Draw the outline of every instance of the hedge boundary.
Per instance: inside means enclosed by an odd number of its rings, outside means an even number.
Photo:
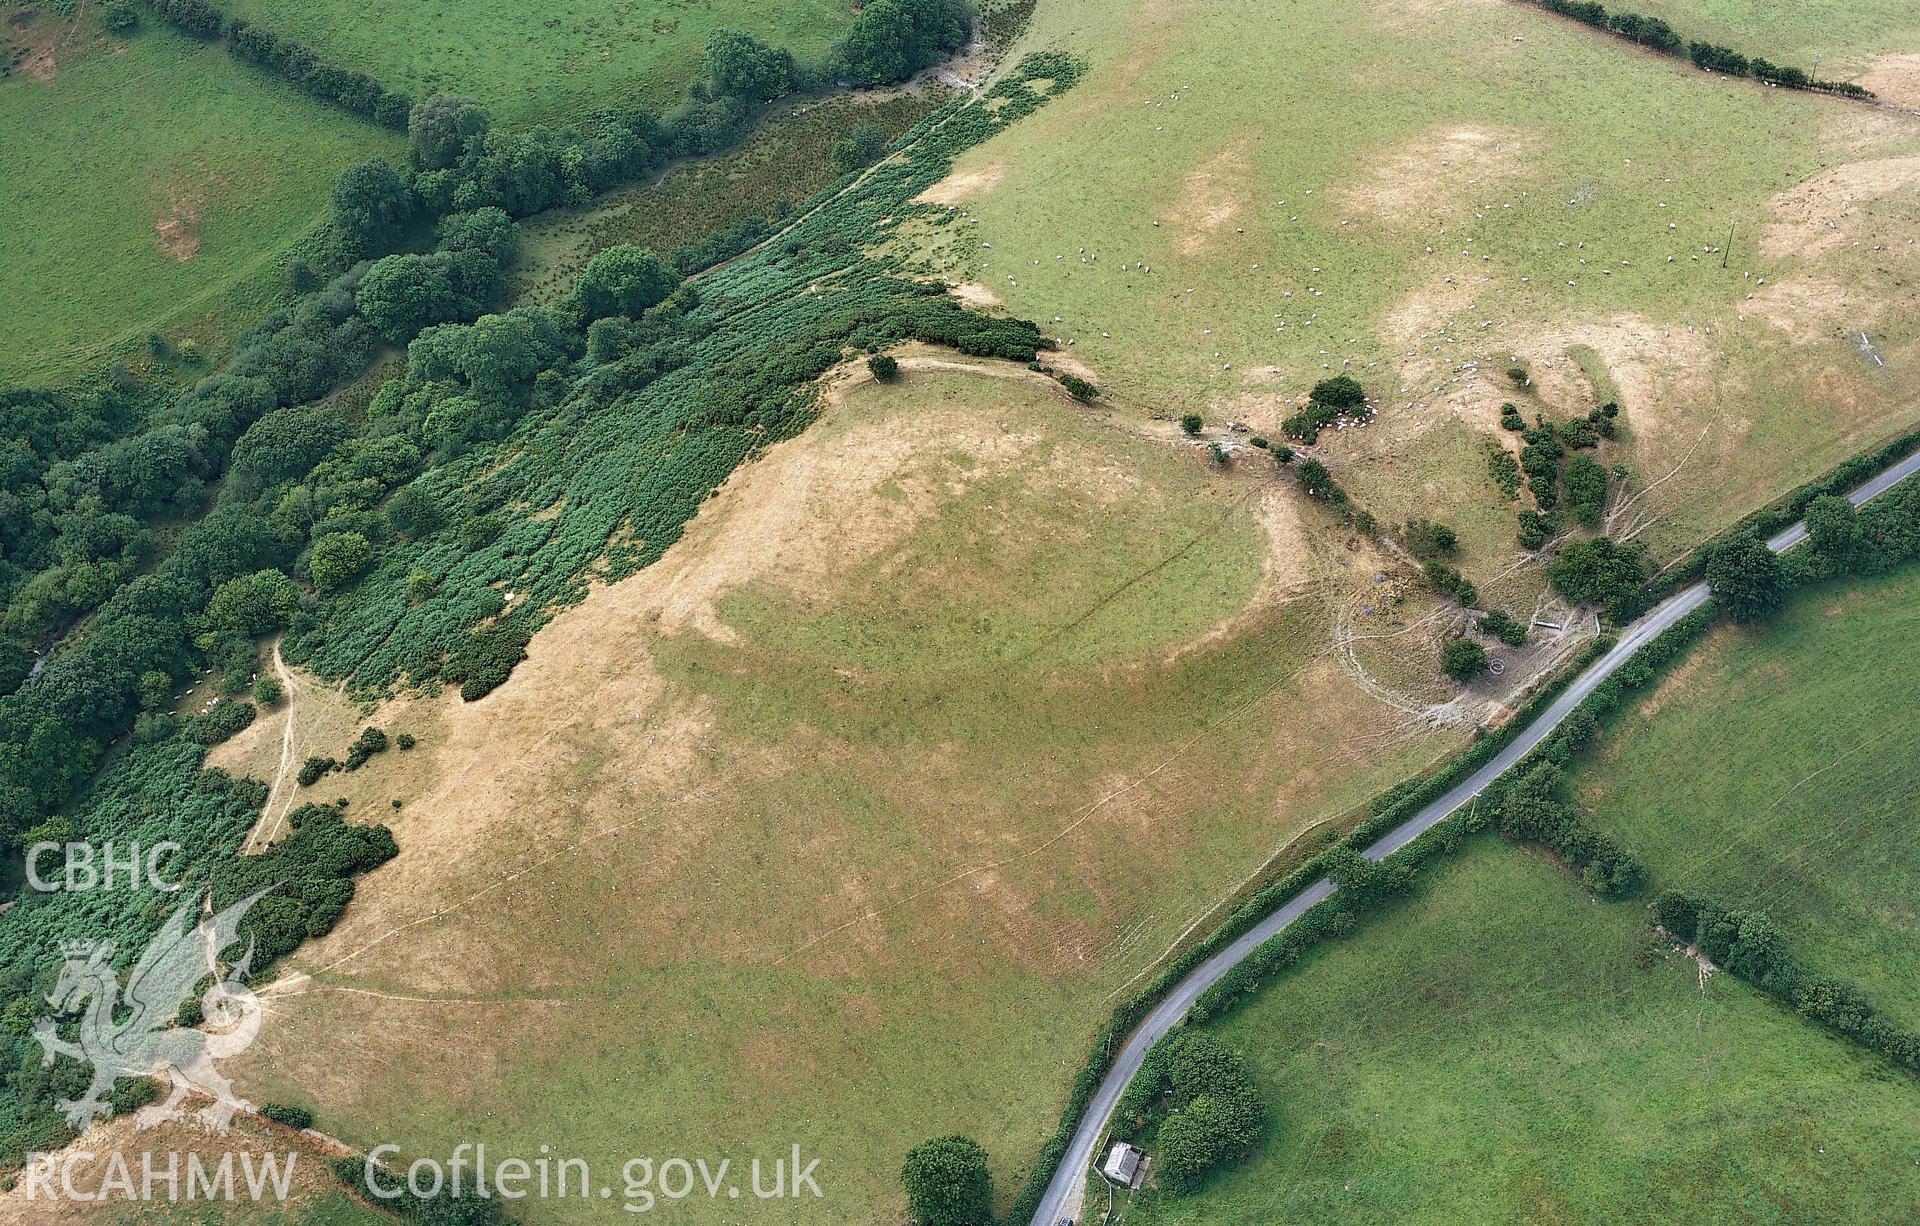
[[[1811,971],[1796,957],[1763,909],[1728,909],[1714,901],[1667,890],[1649,908],[1649,920],[1668,940],[1685,941],[1734,976],[1801,1016],[1815,1021],[1842,1039],[1882,1057],[1908,1073],[1920,1073],[1920,1033],[1904,1029],[1875,1007],[1851,982]]]
[[[1100,1034],[1078,1077],[1063,1117],[1003,1223],[1012,1226],[1029,1220],[1055,1171],[1091,1096],[1111,1066],[1113,1054],[1146,1012],[1192,970],[1323,876],[1342,852],[1360,852],[1492,759],[1617,640],[1603,632],[1574,661],[1562,666],[1506,723],[1433,772],[1384,791],[1369,804],[1374,814],[1329,848],[1254,895],[1202,941],[1174,961],[1150,985],[1119,1006]],[[1706,557],[1723,542],[1752,532],[1769,536],[1797,522],[1815,497],[1844,493],[1920,449],[1920,426],[1840,464],[1748,516],[1695,549],[1644,588],[1634,616],[1702,578]],[[1640,690],[1662,677],[1720,618],[1719,605],[1711,598],[1634,652],[1567,715],[1585,712],[1599,722],[1616,715],[1630,692]],[[1443,819],[1395,853],[1414,852],[1404,861],[1414,873],[1425,866],[1434,847],[1452,850],[1471,827],[1468,809]],[[1512,765],[1503,780],[1544,760],[1563,759],[1571,754],[1562,738],[1554,734]],[[1296,935],[1288,930],[1247,955],[1269,971],[1285,962],[1265,949]],[[1326,921],[1308,922],[1325,902],[1294,921],[1323,936]],[[1385,894],[1364,901],[1377,908]]]
[[[1684,39],[1667,21],[1626,10],[1609,10],[1596,0],[1526,0],[1530,4],[1665,56],[1689,62],[1697,69],[1732,77],[1751,79],[1774,86],[1859,100],[1874,100],[1874,92],[1855,83],[1823,80],[1795,66],[1776,65],[1762,57],[1749,57],[1734,49],[1707,42]]]
[[[278,35],[264,26],[233,17],[207,0],[145,0],[146,7],[156,18],[183,35],[204,42],[217,42],[232,58],[275,77],[303,93],[339,107],[381,127],[405,132],[413,100],[407,94],[391,89],[367,72],[349,69],[321,57],[312,47]]]
[[[1704,577],[1707,558],[1722,544],[1749,533],[1766,539],[1802,519],[1810,502],[1825,495],[1842,495],[1884,469],[1920,450],[1920,426],[1916,426],[1882,443],[1872,451],[1844,460],[1826,473],[1807,482],[1739,520],[1723,532],[1697,546],[1653,578],[1643,590],[1642,602],[1634,614],[1663,600]]]
[[[1334,844],[1251,896],[1204,938],[1173,960],[1149,985],[1118,1006],[1098,1035],[1074,1083],[1066,1109],[1003,1221],[1008,1226],[1028,1222],[1064,1156],[1080,1118],[1127,1037],[1149,1011],[1189,973],[1324,876],[1341,851],[1360,852],[1487,763],[1533,722],[1582,672],[1614,646],[1613,636],[1602,634],[1572,660],[1560,666],[1511,719],[1432,772],[1386,789],[1366,805],[1372,814]],[[1450,818],[1418,836],[1396,855],[1418,848],[1414,861],[1442,838],[1455,819]]]

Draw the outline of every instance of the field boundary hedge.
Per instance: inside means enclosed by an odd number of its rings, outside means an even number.
[[[313,48],[278,35],[262,26],[229,16],[206,0],[145,0],[154,15],[184,35],[203,41],[217,42],[236,59],[274,75],[304,93],[335,104],[380,126],[405,132],[412,103],[409,95],[390,89],[368,73],[347,69],[321,58]]]
[[[1562,667],[1499,731],[1480,740],[1433,773],[1383,792],[1373,803],[1374,814],[1330,848],[1250,898],[1206,938],[1170,964],[1151,985],[1118,1007],[1100,1034],[1077,1080],[1065,1114],[1004,1223],[1026,1222],[1054,1174],[1080,1118],[1125,1037],[1158,1000],[1201,963],[1352,856],[1374,842],[1486,763],[1528,726],[1581,673],[1615,644],[1611,636],[1601,635],[1576,660]],[[1847,491],[1920,448],[1919,427],[1847,461],[1748,517],[1689,555],[1692,573],[1663,579],[1649,592],[1648,605],[1698,578],[1705,556],[1720,542],[1753,531],[1775,532],[1797,521],[1813,498]],[[1567,715],[1569,720],[1583,712],[1599,724],[1617,716],[1629,694],[1657,682],[1718,620],[1721,610],[1711,598],[1635,651]],[[1240,965],[1256,967],[1252,981],[1225,976],[1194,1004],[1215,1017],[1261,987],[1258,977],[1291,963],[1286,944],[1306,934],[1308,941],[1343,931],[1335,911],[1371,910],[1405,890],[1392,887],[1362,892],[1359,909],[1323,901],[1247,956]],[[1920,1071],[1920,1036],[1901,1032],[1879,1019],[1847,984],[1812,979],[1814,1005],[1784,994],[1786,1003],[1906,1067]],[[1406,887],[1436,849],[1453,852],[1466,834],[1484,828],[1490,818],[1469,807],[1446,817],[1388,858],[1408,851]],[[1563,733],[1555,733],[1515,763],[1487,791],[1493,800],[1507,781],[1542,762],[1564,763],[1575,752]]]
[[[1910,1073],[1920,1073],[1920,1033],[1904,1030],[1881,1014],[1851,983],[1808,971],[1786,946],[1783,935],[1762,909],[1727,909],[1714,902],[1667,890],[1649,908],[1650,923],[1669,938],[1689,942],[1714,963],[1802,1016],[1816,1020],[1835,1034],[1881,1056]]]
[[[1196,968],[1324,876],[1343,853],[1358,853],[1493,759],[1586,669],[1615,644],[1604,634],[1559,669],[1500,729],[1488,734],[1432,772],[1385,790],[1365,807],[1372,813],[1332,846],[1255,893],[1207,936],[1170,962],[1153,982],[1118,1006],[1098,1035],[1078,1076],[1061,1119],[1003,1222],[1009,1226],[1029,1220],[1063,1156],[1082,1114],[1128,1034],[1167,993]],[[1419,849],[1408,861],[1417,860],[1440,841],[1461,815],[1456,814],[1421,835],[1401,851]]]
[[[1750,533],[1765,539],[1801,520],[1810,502],[1825,495],[1842,495],[1884,469],[1920,449],[1920,425],[1891,438],[1871,451],[1841,461],[1826,473],[1807,482],[1739,520],[1721,533],[1698,545],[1655,576],[1643,591],[1641,609],[1654,605],[1704,577],[1707,558],[1721,545]]]
[[[1873,91],[1853,83],[1822,80],[1798,67],[1774,64],[1761,57],[1749,57],[1734,49],[1698,40],[1686,40],[1665,20],[1624,10],[1610,11],[1596,0],[1525,0],[1531,4],[1666,56],[1687,60],[1701,70],[1757,80],[1775,86],[1863,100],[1875,99]]]

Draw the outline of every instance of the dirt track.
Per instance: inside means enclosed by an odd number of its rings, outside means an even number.
[[[272,664],[282,688],[286,707],[286,721],[283,729],[279,764],[259,821],[243,843],[242,853],[264,850],[270,844],[291,808],[293,798],[294,744],[298,687],[291,670],[285,665],[281,652],[280,639],[275,639],[272,652]]]

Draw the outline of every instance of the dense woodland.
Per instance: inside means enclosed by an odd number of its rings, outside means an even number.
[[[385,496],[439,458],[504,435],[529,407],[552,408],[581,358],[601,364],[645,348],[658,372],[677,360],[671,343],[698,297],[689,289],[656,314],[683,275],[732,252],[714,247],[671,265],[649,253],[613,250],[594,262],[567,301],[490,316],[518,247],[516,220],[653,173],[669,159],[728,146],[767,101],[806,84],[792,57],[738,33],[719,32],[710,43],[707,77],[687,106],[662,123],[640,108],[600,110],[569,129],[498,130],[472,99],[435,95],[410,109],[408,166],[372,161],[347,169],[334,184],[326,232],[289,266],[290,301],[240,338],[227,367],[176,393],[116,368],[69,388],[0,391],[0,695],[0,833],[9,843],[54,810],[141,715],[164,712],[178,686],[210,664],[227,676],[251,672],[252,639],[285,626],[299,600],[284,586],[269,611],[238,618],[215,612],[242,601],[227,585],[263,585],[262,571],[290,572],[313,594],[335,593],[359,575],[384,539],[430,535],[436,515],[415,492],[380,510]],[[861,81],[895,80],[953,49],[966,37],[971,11],[948,0],[869,5],[840,58]],[[408,380],[383,390],[362,433],[321,399],[397,346],[407,349]],[[927,305],[929,337],[977,327],[932,322],[946,310]],[[179,11],[209,30],[208,6],[190,0]],[[34,654],[69,638],[31,681]],[[1009,352],[1031,357],[1030,328]],[[468,541],[487,527],[463,525]]]
[[[801,428],[814,413],[813,380],[838,361],[912,337],[986,356],[1033,361],[1042,340],[1030,322],[971,314],[939,286],[903,277],[852,241],[886,219],[936,209],[907,202],[946,174],[954,154],[1044,102],[1028,80],[1071,86],[1077,65],[1039,56],[980,99],[950,104],[900,142],[901,156],[862,179],[857,165],[840,178],[833,211],[804,211],[781,236],[692,284],[686,275],[739,254],[752,235],[691,261],[620,246],[599,252],[560,301],[499,312],[503,272],[518,255],[516,218],[656,167],[679,138],[636,111],[557,133],[499,133],[471,100],[435,97],[412,108],[407,167],[374,162],[348,169],[335,186],[324,258],[291,269],[303,289],[241,339],[225,368],[173,393],[115,373],[81,388],[9,392],[5,403],[26,436],[8,483],[7,618],[14,668],[0,706],[0,819],[9,845],[44,838],[172,837],[186,848],[177,873],[225,898],[267,872],[296,885],[254,919],[262,953],[275,956],[330,925],[351,893],[351,878],[393,853],[381,827],[345,824],[335,808],[307,805],[269,857],[232,858],[265,797],[261,786],[200,768],[206,749],[250,721],[254,708],[236,695],[187,720],[172,713],[183,688],[202,679],[233,693],[249,688],[264,638],[284,631],[287,655],[364,692],[452,682],[473,699],[505,680],[535,627],[596,577],[628,572],[656,558],[730,469],[757,447]],[[0,1162],[65,1138],[52,1104],[84,1070],[59,1064],[44,1074],[25,1026],[40,1010],[62,932],[117,932],[129,964],[158,918],[114,892],[32,896],[0,919],[9,977],[0,986],[9,1056],[0,1070]],[[403,359],[361,415],[327,397],[384,353]],[[737,83],[738,38],[714,39],[712,81]],[[55,647],[29,678],[30,648]],[[796,292],[827,278],[831,292]]]

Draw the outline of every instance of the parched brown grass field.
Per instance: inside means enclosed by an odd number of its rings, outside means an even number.
[[[369,877],[339,929],[291,958],[286,979],[264,993],[273,1019],[245,1064],[258,1094],[316,1104],[328,1129],[355,1143],[437,1154],[478,1133],[500,1154],[544,1145],[614,1165],[620,1152],[770,1155],[797,1141],[824,1160],[822,1221],[889,1220],[897,1156],[929,1129],[965,1128],[987,1141],[1009,1192],[1056,1113],[1086,1039],[1119,991],[1137,980],[1219,897],[1311,828],[1462,741],[1462,731],[1429,732],[1353,685],[1326,648],[1330,615],[1356,585],[1376,590],[1371,561],[1263,472],[1218,477],[1199,449],[1076,405],[1048,380],[1011,367],[974,372],[928,353],[892,388],[850,376],[817,426],[739,473],[661,564],[570,609],[539,635],[510,685],[474,705],[450,695],[390,705],[376,720],[421,742],[307,790],[392,825],[403,854]],[[339,751],[359,717],[309,681],[293,706],[298,756]],[[216,755],[216,762],[271,778],[285,715],[264,719]]]

